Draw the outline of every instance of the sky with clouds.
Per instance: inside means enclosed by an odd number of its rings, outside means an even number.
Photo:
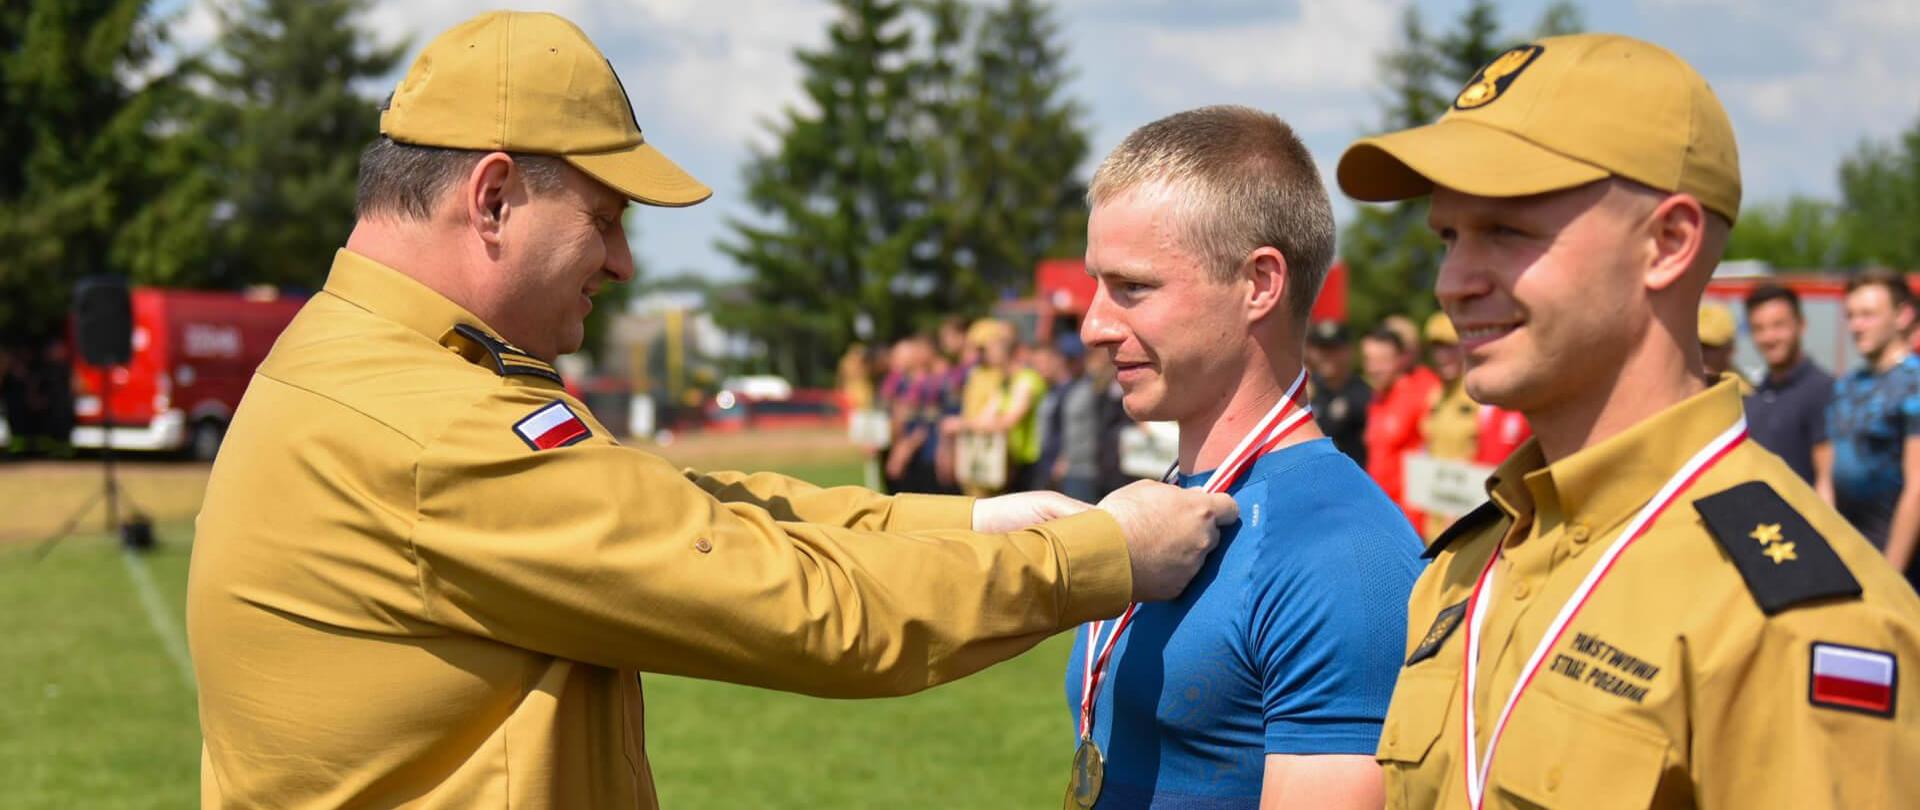
[[[820,45],[833,8],[822,0],[549,0],[542,6],[462,0],[375,0],[367,23],[393,39],[410,38],[415,52],[431,36],[487,7],[544,8],[574,19],[597,42],[621,75],[649,140],[715,189],[713,201],[686,210],[642,209],[635,246],[655,275],[690,271],[721,279],[740,273],[712,244],[726,233],[725,219],[745,213],[741,167],[755,143],[767,143],[765,121],[800,96],[795,47]],[[1087,108],[1095,161],[1135,127],[1167,114],[1207,104],[1238,103],[1273,111],[1294,125],[1328,174],[1341,151],[1355,137],[1369,132],[1377,117],[1377,55],[1391,45],[1406,0],[1057,0],[1057,15],[1076,75],[1070,90]],[[1748,204],[1803,194],[1833,198],[1839,161],[1864,138],[1887,139],[1920,118],[1920,4],[1905,0],[1590,0],[1582,4],[1589,29],[1639,36],[1672,49],[1699,69],[1719,93],[1736,127]],[[188,48],[209,41],[215,30],[208,0],[161,0],[157,10],[173,16],[177,42]],[[1499,5],[1507,31],[1532,31],[1548,0],[1512,0]],[[1430,26],[1451,21],[1466,6],[1465,0],[1414,1]],[[1353,208],[1336,194],[1336,213],[1344,220]]]

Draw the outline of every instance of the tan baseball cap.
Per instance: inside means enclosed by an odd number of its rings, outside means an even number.
[[[644,140],[626,92],[608,60],[575,24],[552,13],[488,12],[457,25],[428,43],[399,84],[380,120],[381,133],[395,141],[422,146],[555,155],[637,202],[660,206],[687,206],[706,200],[712,192]]]
[[[1701,306],[1698,313],[1698,337],[1701,344],[1710,347],[1721,347],[1730,344],[1735,337],[1737,326],[1732,312],[1724,306],[1709,303]]]
[[[1358,200],[1376,202],[1402,200],[1429,194],[1436,185],[1483,197],[1520,197],[1572,188],[1616,175],[1660,190],[1690,194],[1731,222],[1738,213],[1741,191],[1736,143],[1727,115],[1706,81],[1683,60],[1663,48],[1629,37],[1607,34],[1581,34],[1547,38],[1503,52],[1472,78],[1437,123],[1360,140],[1348,148],[1338,163],[1337,179],[1344,192]]]

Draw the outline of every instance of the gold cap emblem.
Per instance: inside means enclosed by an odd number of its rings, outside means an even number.
[[[1454,105],[1457,109],[1466,110],[1478,108],[1492,102],[1499,97],[1523,69],[1528,66],[1543,49],[1540,45],[1523,45],[1507,51],[1497,57],[1472,78],[1456,98]]]

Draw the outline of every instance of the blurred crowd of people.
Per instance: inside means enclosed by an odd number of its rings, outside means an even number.
[[[891,491],[982,494],[1045,489],[1092,502],[1131,480],[1122,470],[1119,433],[1129,425],[1110,359],[1101,351],[1088,352],[1071,331],[1049,341],[1024,340],[1007,321],[954,318],[929,334],[906,337],[883,349],[854,345],[840,363],[840,385],[851,410],[870,414],[869,438],[884,486]],[[1810,483],[1911,578],[1920,576],[1920,357],[1912,349],[1920,333],[1915,296],[1899,274],[1866,271],[1847,283],[1846,326],[1863,363],[1838,378],[1807,357],[1802,347],[1807,321],[1794,291],[1768,283],[1755,287],[1744,302],[1746,324],[1767,370],[1745,384],[1751,435]],[[1520,413],[1475,402],[1466,392],[1461,337],[1443,313],[1419,325],[1405,316],[1391,315],[1357,337],[1342,322],[1320,321],[1309,326],[1306,360],[1314,419],[1337,447],[1361,465],[1427,538],[1435,536],[1458,515],[1425,514],[1408,500],[1408,460],[1412,455],[1485,467],[1496,466],[1531,436]],[[1701,354],[1710,380],[1730,373],[1739,326],[1732,311],[1709,303],[1698,313]]]
[[[1088,352],[1076,334],[1068,332],[1050,341],[1025,340],[1004,320],[950,318],[931,334],[909,336],[881,350],[857,344],[842,358],[839,384],[850,409],[874,424],[859,433],[874,448],[883,484],[892,491],[986,494],[1047,488],[1092,502],[1130,480],[1122,471],[1119,434],[1129,424],[1110,360],[1103,351]],[[1328,321],[1312,324],[1308,337],[1310,396],[1316,421],[1337,447],[1355,459],[1405,511],[1417,529],[1434,535],[1455,515],[1426,515],[1406,502],[1405,459],[1412,453],[1477,464],[1496,464],[1531,435],[1524,419],[1516,413],[1475,403],[1465,394],[1459,336],[1445,316],[1436,314],[1421,328],[1404,316],[1390,316],[1356,340],[1344,324]],[[978,454],[1004,454],[1003,473],[975,475]],[[984,437],[975,450],[969,437]]]
[[[1888,270],[1870,270],[1854,275],[1845,285],[1844,313],[1847,331],[1861,364],[1836,375],[1818,366],[1802,349],[1807,324],[1799,296],[1790,289],[1770,284],[1757,285],[1745,298],[1744,309],[1751,339],[1766,368],[1749,383],[1745,405],[1751,437],[1776,455],[1804,479],[1914,583],[1920,583],[1920,566],[1914,563],[1920,545],[1920,358],[1913,353],[1918,331],[1915,295],[1904,277]],[[1700,338],[1709,376],[1728,373],[1737,327],[1730,312],[1709,304],[1700,311]]]
[[[857,344],[846,353],[840,368],[840,387],[850,409],[882,423],[863,433],[875,450],[883,482],[888,491],[984,494],[1007,491],[1054,490],[1092,502],[1128,481],[1120,471],[1118,431],[1127,424],[1110,360],[1103,352],[1088,353],[1076,334],[1066,333],[1051,341],[1023,341],[1010,323],[992,319],[968,320],[947,318],[933,334],[909,336],[880,351]]]
[[[1422,328],[1405,316],[1391,315],[1359,338],[1357,379],[1353,336],[1342,323],[1320,321],[1309,328],[1306,361],[1313,385],[1312,405],[1317,423],[1338,448],[1355,459],[1407,515],[1410,522],[1426,537],[1436,536],[1456,515],[1427,515],[1408,501],[1407,459],[1418,453],[1435,459],[1481,465],[1498,464],[1532,434],[1519,413],[1474,402],[1464,389],[1464,360],[1458,333],[1444,314],[1435,313]]]

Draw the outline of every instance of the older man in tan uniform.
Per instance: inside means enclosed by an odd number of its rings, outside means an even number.
[[[483,14],[428,45],[396,91],[362,163],[359,221],[321,291],[286,331],[252,382],[213,472],[195,540],[187,612],[204,730],[203,805],[210,807],[634,808],[656,804],[644,746],[640,670],[842,697],[904,694],[962,676],[1023,651],[1055,631],[1120,612],[1130,599],[1168,599],[1184,588],[1234,509],[1226,495],[1198,496],[1155,484],[1122,490],[1094,511],[1055,495],[981,501],[818,488],[778,476],[683,473],[645,452],[622,447],[561,384],[551,359],[578,348],[592,293],[634,273],[620,217],[629,200],[674,207],[703,201],[709,192],[644,141],[612,67],[575,26],[550,14]]]

